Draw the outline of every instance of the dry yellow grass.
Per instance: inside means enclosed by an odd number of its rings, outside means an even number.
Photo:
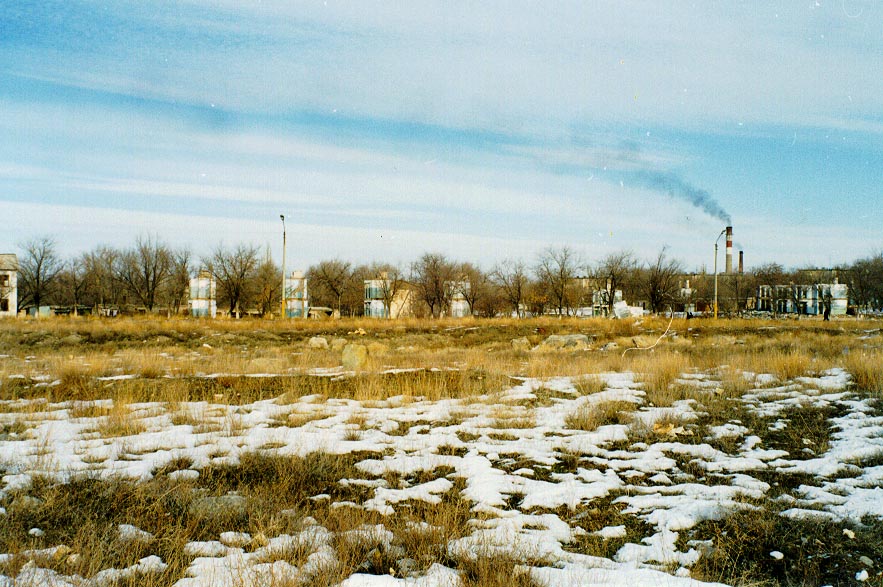
[[[685,392],[684,387],[675,383],[678,378],[691,371],[691,363],[685,355],[675,352],[660,351],[656,352],[635,354],[630,363],[630,369],[636,373],[636,380],[643,384],[647,403],[657,406],[669,406],[676,400],[683,399]]]
[[[772,373],[784,380],[832,366],[848,368],[859,392],[883,393],[883,356],[861,334],[873,324],[840,320],[836,328],[814,321],[698,320],[672,323],[678,338],[664,338],[653,351],[622,352],[631,342],[655,341],[669,321],[650,318],[640,321],[573,320],[353,321],[302,323],[124,319],[120,321],[81,320],[8,323],[0,331],[0,354],[11,355],[0,362],[0,394],[6,399],[33,398],[37,401],[5,403],[4,434],[27,434],[27,412],[45,408],[48,402],[103,399],[101,403],[75,404],[69,415],[94,419],[104,437],[137,434],[140,420],[131,412],[134,402],[162,401],[174,424],[190,424],[209,434],[207,442],[242,431],[234,407],[260,399],[278,398],[278,424],[301,426],[334,415],[295,402],[304,397],[359,399],[369,408],[391,397],[466,400],[453,421],[482,411],[469,402],[499,403],[513,376],[580,376],[575,385],[582,396],[604,391],[604,378],[593,374],[628,369],[645,385],[648,403],[661,406],[686,397],[699,398],[698,410],[732,414],[733,399],[754,387],[741,373]],[[31,547],[30,520],[39,517],[54,544],[67,544],[83,555],[79,563],[40,561],[61,573],[90,576],[102,568],[125,566],[148,551],[121,549],[114,541],[115,523],[134,523],[157,534],[149,552],[159,554],[171,569],[162,577],[139,577],[135,585],[173,585],[191,560],[181,553],[188,540],[215,540],[221,530],[247,531],[256,537],[298,532],[309,515],[331,531],[338,564],[322,570],[309,584],[334,585],[358,568],[399,575],[398,560],[375,544],[344,532],[382,522],[421,571],[438,561],[462,571],[464,585],[483,587],[529,585],[526,577],[515,572],[517,561],[489,556],[459,561],[446,550],[450,541],[473,533],[471,503],[459,497],[461,487],[446,494],[441,504],[398,503],[394,517],[349,507],[331,508],[330,501],[365,501],[365,488],[341,486],[340,478],[360,478],[353,455],[314,455],[303,459],[245,455],[238,467],[209,466],[197,480],[175,482],[159,471],[153,481],[139,486],[117,481],[79,480],[52,488],[38,482],[31,493],[43,501],[35,512],[10,497],[2,548],[13,554]],[[305,341],[313,335],[384,344],[390,350],[357,376],[337,378],[309,375],[310,368],[339,366],[340,352],[308,349]],[[681,426],[707,426],[673,419],[655,429],[632,418],[635,404],[608,402],[570,414],[567,427],[589,431],[608,423],[630,424],[630,437],[659,440]],[[215,522],[193,519],[186,507],[201,490],[217,496],[236,490],[249,500],[249,516]],[[551,333],[590,333],[594,350],[540,354],[513,352],[509,340],[526,335],[534,345]],[[516,440],[519,430],[536,425],[529,404],[506,405],[493,414],[494,435]],[[677,382],[679,375],[698,371],[720,378],[720,389],[704,391]],[[388,475],[391,487],[445,476],[458,486],[464,482],[445,471],[420,472],[417,480]],[[303,547],[284,554],[293,565],[302,566],[309,549]],[[38,454],[51,470],[52,446],[47,437]],[[370,424],[364,417],[350,420],[354,439]],[[28,560],[14,556],[1,571],[13,572]],[[803,446],[809,426],[795,427],[795,442]],[[99,381],[100,376],[134,374],[134,380]],[[599,351],[601,343],[621,340],[618,350]],[[699,565],[697,574],[715,575],[717,567]],[[328,502],[309,500],[319,492],[333,495]],[[388,368],[412,369],[407,373],[381,373]],[[463,442],[480,437],[457,432]],[[81,342],[61,342],[73,333]],[[825,449],[821,437],[812,448]],[[168,471],[190,467],[183,462]],[[362,327],[367,334],[348,334]],[[36,386],[58,380],[58,386]]]
[[[574,380],[574,388],[582,395],[588,395],[598,393],[606,389],[607,385],[604,379],[595,375],[590,375],[588,376],[580,377]]]
[[[584,406],[565,417],[565,424],[568,428],[583,431],[595,431],[599,426],[614,424],[628,424],[631,420],[631,413],[636,409],[636,405],[630,402],[620,401],[608,401]]]
[[[722,364],[757,373],[773,373],[783,380],[849,362],[857,383],[874,377],[873,349],[867,352],[869,368],[864,368],[857,352],[844,356],[841,349],[860,346],[854,339],[872,323],[841,322],[834,326],[817,321],[676,320],[654,351],[621,352],[637,342],[655,341],[669,324],[667,320],[647,317],[639,321],[590,319],[484,320],[375,320],[305,321],[152,319],[148,318],[7,321],[0,333],[0,352],[14,351],[0,363],[0,377],[25,376],[0,387],[2,396],[13,399],[24,393],[54,400],[111,398],[125,393],[140,401],[182,401],[224,393],[224,402],[233,403],[287,394],[294,398],[310,393],[376,402],[394,396],[435,399],[497,393],[509,385],[508,376],[550,377],[630,370],[643,382],[655,405],[665,405],[688,392],[671,386],[679,374],[693,369],[708,370]],[[306,342],[312,335],[363,343],[379,342],[389,351],[374,357],[372,367],[346,385],[305,381],[301,376],[313,368],[336,368],[340,363],[339,351],[308,349]],[[536,354],[512,351],[510,340],[526,335],[533,345],[552,333],[586,333],[593,339],[592,350]],[[398,377],[379,374],[388,368],[421,371],[419,375]],[[113,375],[135,375],[137,380],[108,384],[96,379]],[[31,384],[34,378],[58,380],[61,385],[41,390]],[[210,374],[224,374],[217,385],[189,379]],[[451,370],[459,375],[440,377],[426,372],[428,368]],[[271,373],[279,377],[252,381],[240,376]],[[618,350],[596,350],[609,341],[620,341]],[[724,383],[734,390],[745,387],[733,377]]]
[[[877,349],[850,352],[843,360],[844,367],[850,374],[854,385],[857,390],[877,394],[883,393],[883,350]]]

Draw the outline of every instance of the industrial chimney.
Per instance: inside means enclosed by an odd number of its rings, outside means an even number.
[[[739,252],[738,271],[739,275],[744,273],[744,252],[745,251],[741,250]]]
[[[726,226],[726,259],[725,274],[731,274],[733,270],[732,264],[733,250],[733,230],[732,226]]]

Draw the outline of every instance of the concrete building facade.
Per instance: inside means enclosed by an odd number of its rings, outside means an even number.
[[[413,309],[412,304],[414,297],[413,289],[410,284],[400,280],[395,282],[385,274],[381,274],[379,278],[364,281],[364,313],[365,317],[382,318],[400,318],[413,316]]]
[[[822,315],[827,305],[832,316],[838,316],[847,314],[848,300],[848,285],[839,283],[835,279],[834,283],[826,284],[808,284],[766,285],[758,286],[754,310],[771,312],[779,314]]]
[[[310,307],[309,302],[308,280],[302,271],[293,271],[284,279],[285,293],[285,310],[286,318],[306,318],[309,314]]]
[[[203,270],[194,278],[190,280],[189,312],[191,316],[198,317],[206,317],[215,318],[217,313],[216,292],[216,281],[211,272]]]
[[[443,283],[450,301],[447,315],[454,318],[464,318],[472,315],[471,307],[466,295],[470,292],[470,283],[467,281],[452,281]]]
[[[0,317],[16,317],[18,308],[18,290],[17,275],[19,267],[16,254],[0,254]]]

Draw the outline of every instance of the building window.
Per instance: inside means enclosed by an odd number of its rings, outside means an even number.
[[[0,287],[8,287],[10,282],[10,276],[7,274],[0,274]]]
[[[9,300],[4,298],[5,299],[0,299],[0,312],[8,312],[9,310]]]

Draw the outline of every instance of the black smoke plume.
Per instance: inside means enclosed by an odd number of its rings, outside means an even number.
[[[732,224],[732,218],[711,195],[708,191],[691,185],[678,176],[672,173],[640,170],[630,174],[635,184],[646,189],[667,193],[670,197],[679,199],[689,202],[711,216],[720,219],[728,225]]]

